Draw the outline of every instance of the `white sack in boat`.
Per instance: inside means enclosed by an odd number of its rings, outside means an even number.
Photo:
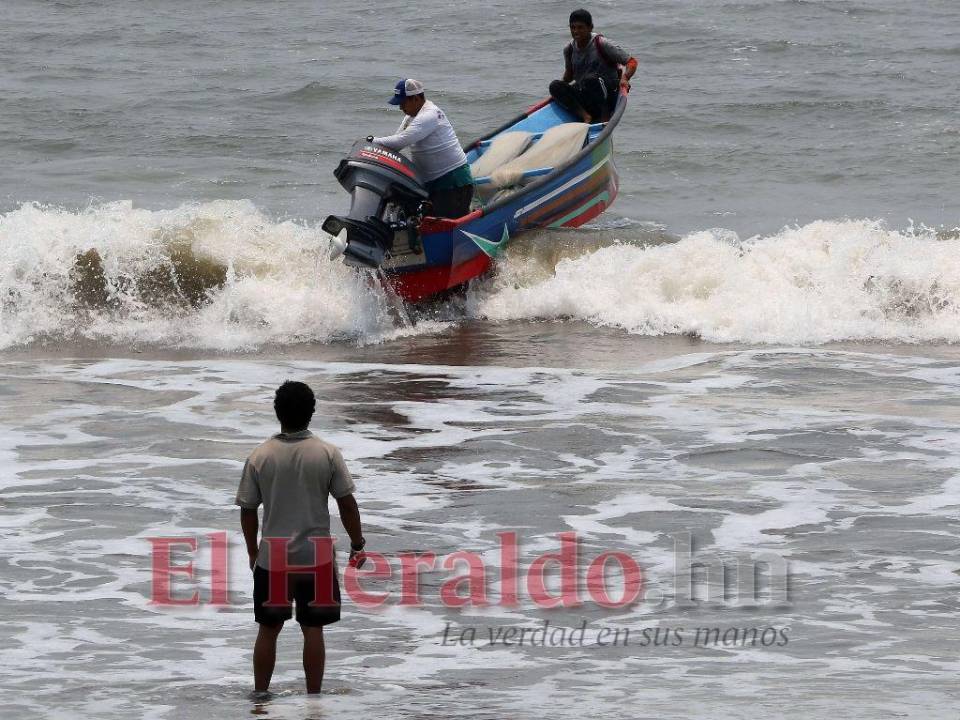
[[[574,156],[583,146],[590,125],[584,123],[565,123],[551,128],[544,133],[541,139],[521,155],[491,173],[491,184],[495,187],[503,187],[518,184],[521,180],[525,171],[548,167],[553,168]]]
[[[486,177],[496,169],[520,155],[530,145],[533,134],[528,132],[518,131],[512,131],[496,136],[486,150],[471,166],[471,171],[474,178]]]

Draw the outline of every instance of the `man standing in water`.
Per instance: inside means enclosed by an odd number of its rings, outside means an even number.
[[[637,61],[628,53],[599,34],[593,33],[593,23],[591,14],[583,8],[572,12],[569,18],[569,25],[572,41],[564,48],[565,72],[562,80],[556,80],[550,84],[550,94],[559,104],[587,123],[606,120],[615,106],[619,88],[629,93],[630,81],[637,69]],[[622,64],[623,68],[622,77],[619,70]]]
[[[416,79],[403,79],[396,84],[394,95],[387,103],[399,106],[406,115],[396,133],[390,136],[367,138],[394,151],[409,147],[413,162],[430,196],[432,215],[437,217],[458,218],[468,213],[473,195],[473,180],[466,156],[448,118],[440,108],[425,98],[425,87]]]
[[[281,431],[253,450],[245,465],[236,498],[254,582],[255,618],[259,626],[253,657],[256,694],[267,694],[275,664],[277,639],[285,621],[293,617],[291,602],[296,602],[296,618],[304,636],[303,663],[308,693],[320,693],[324,673],[325,653],[323,626],[340,620],[340,594],[329,524],[328,495],[336,499],[341,520],[351,539],[350,564],[360,568],[364,561],[360,514],[353,493],[355,487],[338,448],[313,435],[307,428],[315,410],[315,397],[310,387],[301,382],[286,381],[275,392],[274,407]],[[264,506],[262,542],[258,545],[258,508],[261,502]]]

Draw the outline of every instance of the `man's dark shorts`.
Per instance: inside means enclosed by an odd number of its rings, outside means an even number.
[[[286,602],[275,605],[268,602],[269,596],[271,573],[258,565],[254,568],[254,605],[256,622],[268,625],[276,625],[291,619],[293,615],[291,601],[296,603],[296,620],[300,625],[310,627],[324,626],[340,620],[341,600],[339,584],[333,564],[329,563],[318,568],[318,575],[311,572],[289,572],[286,579]],[[281,600],[284,599],[282,573],[274,573],[274,581],[279,583]]]

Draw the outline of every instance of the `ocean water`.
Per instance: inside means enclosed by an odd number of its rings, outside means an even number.
[[[331,171],[354,138],[395,128],[400,115],[384,104],[397,77],[418,76],[466,141],[541,98],[560,67],[568,7],[550,3],[205,3],[11,0],[0,5],[0,533],[0,677],[6,716],[57,718],[320,718],[350,713],[384,717],[750,717],[953,718],[957,697],[960,398],[960,215],[955,192],[960,133],[960,8],[948,1],[595,2],[596,27],[640,60],[627,114],[614,140],[622,190],[613,208],[585,229],[535,233],[517,240],[490,275],[448,301],[414,309],[408,325],[375,282],[331,259],[321,219],[348,204]],[[255,628],[233,494],[244,457],[274,430],[271,391],[286,378],[304,379],[319,393],[315,430],[341,447],[356,476],[367,541],[394,563],[402,552],[476,553],[488,563],[491,605],[457,609],[442,603],[443,569],[424,573],[420,606],[345,607],[344,620],[327,631],[328,667],[323,696],[303,695],[296,629],[283,632],[272,700],[251,702],[250,656]],[[642,567],[645,596],[631,608],[541,608],[524,595],[516,608],[499,605],[498,532],[518,534],[524,563],[559,548],[558,533],[576,532],[586,562],[605,551],[623,552]],[[229,605],[182,607],[152,604],[151,537],[199,537],[196,586],[205,599],[212,565],[207,536],[226,531],[230,540]],[[583,643],[524,645],[497,642],[505,630],[544,627],[583,629]],[[745,592],[746,570],[717,587],[716,564],[754,570],[755,592]],[[697,629],[737,632],[734,642],[697,642]],[[628,643],[604,642],[602,629],[622,632]],[[741,642],[770,628],[777,642]],[[672,643],[643,642],[659,628]],[[397,593],[396,580],[372,586]]]

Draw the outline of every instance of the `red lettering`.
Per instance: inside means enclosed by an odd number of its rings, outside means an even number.
[[[420,553],[399,553],[401,565],[401,595],[399,605],[405,605],[418,606],[422,604],[422,600],[420,596],[419,577],[420,569],[425,568],[432,571],[436,564],[436,555],[432,552]]]
[[[290,605],[287,595],[288,578],[291,573],[312,574],[314,583],[314,599],[310,605],[327,606],[335,604],[333,589],[333,539],[329,537],[320,537],[314,536],[309,539],[314,547],[314,565],[300,565],[288,563],[288,546],[291,538],[280,537],[262,538],[268,547],[269,559],[269,583],[268,598],[264,605],[277,607]]]
[[[444,582],[440,589],[441,601],[446,607],[462,607],[468,604],[475,606],[487,606],[485,568],[482,558],[476,553],[465,551],[459,551],[449,555],[444,559],[443,567],[448,570],[453,569],[457,563],[466,563],[468,567],[468,574],[455,577]],[[462,584],[466,584],[467,596],[461,595],[458,591]]]
[[[159,538],[148,538],[152,545],[152,589],[151,602],[158,605],[191,606],[199,604],[199,594],[196,590],[189,598],[175,599],[171,593],[171,576],[175,574],[184,575],[193,580],[194,575],[193,561],[175,567],[171,562],[171,547],[175,545],[183,545],[188,546],[191,552],[196,552],[198,545],[197,538],[192,538],[161,537]]]
[[[517,538],[517,533],[511,531],[499,533],[501,548],[501,582],[500,605],[507,607],[518,607],[518,580],[519,554]]]
[[[372,593],[361,589],[360,579],[389,580],[392,576],[392,567],[384,555],[374,552],[367,552],[366,556],[368,563],[364,569],[357,568],[352,566],[347,567],[344,572],[344,578],[345,590],[352,600],[359,606],[369,608],[375,608],[385,604],[390,592],[378,593]]]
[[[599,605],[606,608],[624,608],[634,603],[640,595],[643,584],[641,568],[635,560],[627,554],[622,552],[605,552],[592,561],[587,571],[587,588],[592,599]],[[607,563],[612,560],[616,561],[620,566],[623,577],[623,593],[620,599],[616,601],[611,600],[607,587],[606,569]]]
[[[211,589],[210,604],[217,606],[226,606],[230,604],[228,593],[228,534],[225,530],[208,534],[211,545]]]
[[[562,545],[559,553],[544,553],[533,561],[527,575],[527,590],[536,605],[543,608],[564,607],[577,607],[580,603],[577,579],[578,545],[576,532],[557,533]],[[546,587],[547,566],[552,565],[559,565],[561,576],[561,591],[559,596],[551,595]]]

